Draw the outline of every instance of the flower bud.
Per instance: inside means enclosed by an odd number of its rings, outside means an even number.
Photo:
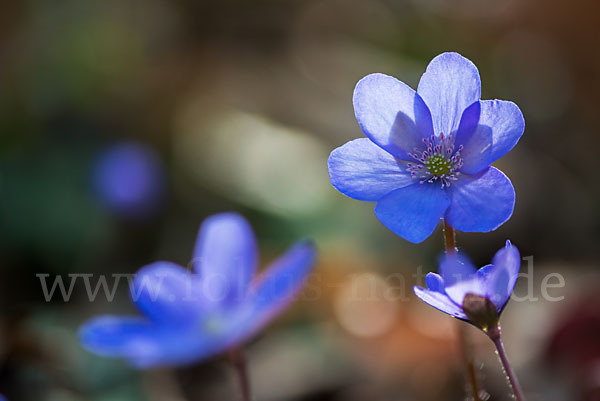
[[[490,330],[492,330],[498,326],[499,315],[493,302],[489,298],[472,293],[469,293],[465,295],[463,302],[463,310],[471,322],[486,333]]]

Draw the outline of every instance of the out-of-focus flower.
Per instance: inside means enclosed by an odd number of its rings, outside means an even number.
[[[597,290],[597,283],[592,282],[589,291],[581,291],[576,300],[564,310],[561,317],[557,320],[555,328],[551,331],[545,355],[546,363],[553,368],[560,377],[568,377],[575,385],[574,390],[581,393],[579,399],[592,401],[600,399],[600,341],[600,297]]]
[[[112,212],[122,217],[131,218],[142,218],[147,217],[154,213],[162,202],[164,197],[165,182],[165,176],[162,163],[153,150],[144,144],[128,141],[112,146],[99,155],[94,165],[93,178],[94,189],[101,202]]]
[[[421,78],[416,92],[405,84],[392,77],[382,74],[371,74],[360,80],[355,89],[353,101],[356,117],[367,138],[356,139],[334,150],[329,157],[328,166],[332,185],[342,193],[354,199],[376,202],[375,213],[381,222],[393,232],[411,242],[418,243],[429,237],[443,216],[455,229],[468,232],[487,232],[497,228],[510,218],[514,209],[515,193],[511,182],[502,172],[490,165],[514,147],[524,131],[524,119],[518,107],[513,102],[497,100],[480,100],[481,88],[478,70],[472,62],[456,53],[443,53],[432,60]]]
[[[272,264],[264,273],[254,280],[257,261],[257,252],[254,234],[246,220],[237,214],[225,213],[209,217],[201,226],[191,264],[195,274],[171,262],[156,262],[141,269],[133,280],[132,299],[144,317],[100,316],[86,323],[80,330],[80,339],[85,348],[98,355],[123,358],[140,368],[161,365],[182,365],[203,359],[238,345],[260,329],[281,311],[294,297],[301,287],[315,261],[315,250],[312,244],[305,242],[298,243]]]
[[[459,319],[468,321],[486,332],[497,325],[499,316],[509,299],[517,280],[520,267],[520,255],[517,248],[507,241],[505,246],[496,253],[491,264],[485,266],[477,270],[464,255],[451,253],[443,256],[439,269],[440,274],[430,273],[426,276],[427,289],[417,286],[413,287],[415,294],[426,303],[441,311]]]

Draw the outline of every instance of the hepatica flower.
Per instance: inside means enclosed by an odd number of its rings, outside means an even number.
[[[517,248],[507,241],[506,246],[496,253],[491,264],[485,266],[477,270],[464,255],[451,253],[447,254],[442,258],[439,269],[440,274],[430,273],[426,276],[427,289],[417,286],[413,287],[415,294],[426,303],[443,312],[462,320],[467,321],[487,332],[497,326],[499,316],[509,299],[517,280],[520,267],[520,256]]]
[[[159,208],[164,199],[166,183],[164,168],[163,164],[154,150],[145,144],[131,141],[123,141],[103,150],[95,160],[92,177],[95,194],[100,202],[109,210],[120,217],[133,219],[151,217]]]
[[[487,232],[497,228],[510,218],[514,207],[515,195],[511,182],[502,172],[489,165],[515,147],[524,130],[524,119],[518,107],[513,102],[498,100],[480,100],[481,88],[478,70],[472,62],[456,53],[443,53],[432,60],[420,80],[417,91],[394,78],[383,74],[371,74],[360,80],[355,88],[353,100],[356,117],[367,138],[356,139],[334,150],[329,157],[328,164],[331,181],[334,187],[347,196],[359,200],[376,202],[375,213],[379,220],[393,232],[411,242],[418,243],[429,237],[443,216],[455,229],[467,232]]]
[[[225,213],[209,217],[201,226],[192,261],[193,272],[170,262],[157,262],[142,268],[134,278],[132,288],[133,301],[143,317],[100,316],[86,323],[80,330],[80,339],[85,349],[102,356],[123,358],[140,368],[158,365],[182,365],[203,359],[231,348],[249,338],[279,313],[292,300],[303,284],[315,261],[315,249],[310,243],[302,242],[295,245],[256,278],[257,251],[254,235],[247,221],[237,214]]]

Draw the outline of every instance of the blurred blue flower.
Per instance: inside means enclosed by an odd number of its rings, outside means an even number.
[[[143,144],[131,141],[125,141],[112,146],[102,152],[95,161],[93,175],[93,181],[95,192],[103,204],[112,212],[121,217],[132,218],[144,218],[152,215],[163,201],[165,186],[165,176],[162,163],[154,151],[149,147]]]
[[[491,264],[477,270],[464,255],[451,253],[447,254],[442,258],[439,269],[440,274],[428,273],[426,277],[427,289],[417,286],[413,287],[415,294],[426,303],[443,312],[460,319],[468,321],[485,330],[496,321],[510,298],[518,277],[520,266],[520,256],[517,248],[507,241],[505,246],[496,253]]]
[[[468,232],[487,232],[497,228],[510,218],[514,207],[515,193],[510,180],[500,171],[489,165],[515,147],[524,130],[524,119],[518,107],[513,102],[497,100],[480,100],[481,88],[478,70],[472,62],[456,53],[444,53],[432,59],[421,79],[416,92],[405,84],[392,77],[381,74],[371,74],[360,80],[355,88],[353,100],[356,117],[367,138],[356,139],[334,150],[329,157],[328,166],[332,185],[342,193],[354,199],[376,202],[375,213],[379,220],[393,232],[411,242],[418,243],[429,237],[443,216],[456,229]]]
[[[195,273],[170,262],[157,262],[142,268],[134,278],[131,293],[133,301],[145,317],[100,316],[84,324],[80,331],[81,344],[88,350],[101,356],[120,357],[141,368],[159,365],[182,365],[203,359],[226,350],[248,339],[285,308],[301,288],[315,261],[315,248],[307,241],[296,244],[262,273],[258,278],[254,278],[257,262],[257,248],[251,227],[243,217],[232,212],[210,216],[200,228],[191,266]]]

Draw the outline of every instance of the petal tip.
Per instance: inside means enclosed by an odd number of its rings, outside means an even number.
[[[429,63],[427,70],[431,66],[435,66],[435,63],[442,62],[456,62],[456,61],[460,62],[465,63],[476,70],[478,70],[474,62],[468,58],[457,52],[453,51],[450,51],[441,53],[433,58]]]
[[[227,222],[240,223],[244,224],[248,224],[247,219],[240,214],[236,212],[232,211],[227,211],[208,216],[203,222],[203,224],[209,224]]]
[[[412,287],[413,291],[417,297],[423,300],[421,294],[425,293],[430,290],[421,286],[418,286],[416,285]],[[424,302],[426,302],[425,300]]]
[[[444,282],[442,277],[438,274],[431,272],[430,272],[426,275],[426,279],[425,277],[427,287],[429,290],[439,292],[443,292],[444,288]]]
[[[359,100],[358,97],[361,93],[365,85],[369,85],[371,82],[390,79],[391,80],[397,81],[397,79],[389,75],[381,73],[370,73],[359,80],[355,86],[353,94],[353,102],[356,106],[356,102]]]

